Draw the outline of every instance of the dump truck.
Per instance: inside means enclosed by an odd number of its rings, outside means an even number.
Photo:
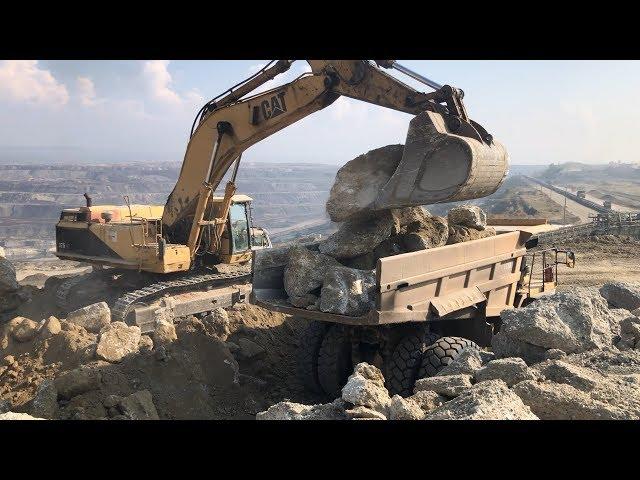
[[[585,199],[586,197],[586,191],[584,190],[577,190],[577,192],[576,194],[578,198]]]
[[[508,152],[483,127],[468,116],[463,100],[464,91],[449,85],[441,85],[391,60],[307,60],[311,69],[288,83],[262,92],[258,88],[290,69],[294,60],[273,60],[255,73],[204,104],[194,118],[181,170],[175,186],[164,205],[134,205],[125,197],[125,205],[94,205],[88,195],[84,206],[64,210],[56,227],[56,255],[62,259],[81,261],[93,265],[96,275],[63,282],[57,293],[57,300],[63,311],[80,305],[75,300],[92,303],[98,299],[85,288],[101,293],[118,291],[116,298],[110,298],[112,319],[138,325],[145,333],[154,327],[152,311],[166,309],[162,316],[187,312],[204,314],[215,306],[223,306],[243,296],[239,288],[229,297],[228,290],[234,284],[247,282],[250,275],[248,261],[267,242],[263,235],[260,245],[252,244],[251,198],[237,193],[236,181],[243,153],[253,145],[306,117],[324,109],[343,96],[410,114],[420,119],[420,127],[409,140],[396,171],[375,202],[378,209],[477,198],[493,193],[503,182],[508,168]],[[433,89],[430,93],[420,92],[382,70],[394,69]],[[174,309],[174,295],[179,295],[184,309]],[[216,289],[223,289],[222,297],[216,297]],[[160,298],[166,304],[156,307]]]
[[[558,280],[558,265],[574,266],[575,256],[572,251],[555,248],[535,249],[534,229],[509,231],[496,227],[496,236],[378,259],[376,270],[375,308],[364,315],[353,317],[294,307],[288,303],[283,281],[286,258],[286,248],[257,252],[253,260],[251,302],[263,308],[284,313],[310,322],[301,342],[299,364],[303,383],[311,390],[333,396],[338,394],[355,364],[366,360],[382,369],[391,394],[411,395],[416,379],[435,374],[469,346],[489,346],[492,335],[500,330],[500,314],[503,310],[524,307],[541,296],[555,292]],[[314,250],[318,244],[307,244],[307,248]]]

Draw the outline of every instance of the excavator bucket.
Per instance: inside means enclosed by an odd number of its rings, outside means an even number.
[[[375,210],[466,200],[484,197],[495,192],[504,180],[508,171],[508,154],[503,145],[493,140],[481,126],[472,121],[467,122],[455,117],[444,118],[441,114],[425,110],[411,121],[405,144],[402,159],[391,178],[378,194],[374,206]]]

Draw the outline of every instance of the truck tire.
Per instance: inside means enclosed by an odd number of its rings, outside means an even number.
[[[438,340],[440,336],[434,333],[414,332],[404,337],[397,345],[386,368],[386,381],[387,387],[391,395],[399,394],[404,397],[412,395],[415,383],[420,369],[422,356],[425,349]]]
[[[467,348],[474,348],[479,349],[479,346],[473,341],[460,337],[445,336],[439,339],[430,346],[426,348],[422,356],[421,364],[417,378],[424,378],[437,375],[439,371],[455,359]]]
[[[311,321],[301,336],[297,354],[298,372],[303,385],[309,390],[315,393],[322,393],[322,388],[319,382],[318,375],[318,356],[326,332],[328,328],[328,324],[324,322]]]
[[[324,337],[318,356],[318,379],[324,393],[333,399],[341,395],[341,390],[353,368],[351,354],[352,347],[345,328],[341,325],[335,324],[329,327],[327,332]]]

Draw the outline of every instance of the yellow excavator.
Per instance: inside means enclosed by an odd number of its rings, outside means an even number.
[[[287,84],[251,95],[257,88],[290,69],[293,60],[271,61],[258,72],[205,104],[196,115],[178,180],[165,206],[133,205],[126,200],[125,206],[93,205],[89,196],[84,207],[64,209],[56,226],[56,254],[59,258],[91,263],[96,271],[107,272],[107,286],[113,288],[121,277],[121,295],[111,300],[113,319],[139,324],[144,331],[152,330],[158,299],[163,299],[161,307],[175,315],[203,312],[238,301],[242,294],[230,293],[229,285],[249,281],[251,250],[259,247],[251,220],[250,197],[236,193],[236,180],[243,152],[256,143],[303,118],[327,107],[343,96],[423,117],[420,127],[407,142],[402,160],[388,183],[375,201],[375,208],[381,209],[484,197],[494,192],[503,181],[508,167],[508,156],[504,148],[481,126],[469,118],[463,105],[463,90],[434,82],[391,60],[308,60],[311,70]],[[434,89],[431,93],[420,92],[382,70],[394,69]],[[64,302],[71,292],[86,282],[77,279],[62,284],[58,297]],[[214,195],[227,174],[228,178],[222,196]],[[223,300],[216,292],[224,292]]]

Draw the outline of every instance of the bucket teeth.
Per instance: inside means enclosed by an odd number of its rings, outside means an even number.
[[[508,171],[508,154],[504,146],[491,138],[482,139],[471,123],[463,122],[455,127],[460,134],[452,133],[443,116],[437,113],[426,111],[415,117],[410,123],[402,159],[395,172],[376,198],[375,209],[397,208],[453,201],[467,200],[484,197],[495,192],[504,180]],[[472,136],[463,136],[463,132],[471,132]]]

